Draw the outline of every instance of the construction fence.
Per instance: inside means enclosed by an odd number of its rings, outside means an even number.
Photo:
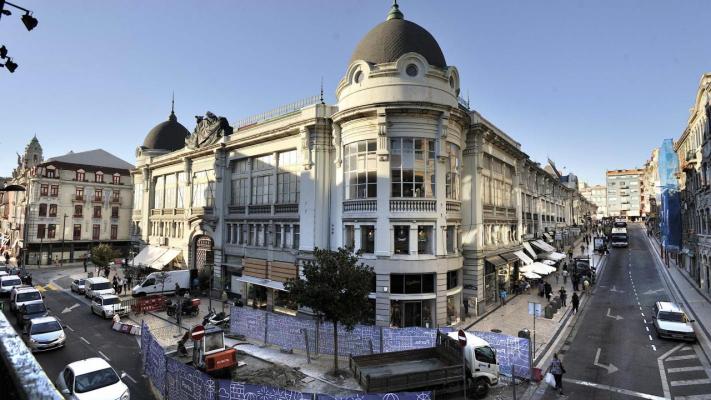
[[[319,323],[314,319],[301,318],[269,312],[247,307],[231,307],[230,333],[240,335],[288,350],[307,351],[312,355],[325,354],[334,355],[333,339],[333,323]],[[435,346],[437,329],[417,327],[401,328],[393,328],[369,325],[358,325],[350,332],[341,326],[338,327],[338,354],[343,357],[408,350]],[[488,342],[496,350],[501,374],[511,377],[514,367],[516,378],[531,379],[532,358],[530,340],[493,332],[469,331]],[[438,331],[447,333],[453,330],[449,327],[440,327]]]
[[[142,323],[141,352],[144,371],[155,391],[162,399],[179,400],[251,400],[255,399],[266,400],[428,400],[432,399],[431,392],[407,392],[380,394],[355,393],[351,395],[334,397],[333,395],[301,392],[263,385],[255,385],[223,379],[216,379],[193,367],[182,363],[166,355],[146,324]]]

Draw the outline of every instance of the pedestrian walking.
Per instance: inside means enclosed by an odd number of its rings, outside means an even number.
[[[464,315],[466,319],[469,315],[469,309],[468,298],[464,298],[463,301],[464,311]]]
[[[590,288],[590,283],[588,279],[586,278],[584,278],[583,283],[583,290],[586,295],[589,294]]]
[[[581,254],[584,254],[585,246],[586,245],[581,245],[580,248]]]
[[[573,308],[573,311],[577,314],[580,300],[577,293],[574,293],[571,299],[571,303]]]
[[[562,272],[563,280],[564,284],[567,284],[568,276],[569,274],[566,268]]]
[[[549,372],[554,376],[556,385],[555,389],[558,390],[560,395],[563,395],[562,379],[562,375],[566,372],[561,362],[558,357],[557,353],[554,352],[553,359],[549,368]]]
[[[128,293],[128,285],[129,287],[128,279],[130,278],[123,278],[122,281],[123,286],[123,290],[127,295]]]
[[[84,272],[87,272],[87,267],[88,261],[87,257],[84,257],[83,262]]]
[[[5,264],[8,265],[9,265],[10,257],[9,252],[5,252],[4,256],[5,260]]]
[[[558,272],[556,271],[554,275],[555,275],[556,284],[560,283],[559,282],[559,279],[560,277]]]
[[[544,290],[547,301],[550,301],[552,293],[552,288],[550,284],[546,282],[544,285]]]
[[[545,286],[543,281],[541,280],[538,285],[538,293],[539,297],[543,297],[545,293]]]
[[[129,288],[132,289],[132,277],[130,274],[127,279],[127,283]],[[128,293],[128,289],[126,292]]]
[[[123,286],[123,284],[122,279],[118,279],[117,284],[116,293],[120,296],[122,292]]]
[[[562,306],[567,307],[567,302],[566,304],[567,296],[567,292],[564,287],[560,287],[562,288],[559,291],[559,298],[560,296]]]
[[[104,267],[104,275],[106,279],[108,279],[110,271],[110,270],[109,266],[105,266],[107,267]]]

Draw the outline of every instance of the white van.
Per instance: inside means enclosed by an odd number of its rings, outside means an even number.
[[[15,275],[4,275],[0,277],[0,295],[9,295],[12,290],[17,286],[22,286],[23,284],[19,276]]]
[[[95,277],[86,279],[85,284],[85,296],[90,299],[92,299],[97,296],[105,294],[115,294],[115,291],[111,283],[108,279],[99,277]]]
[[[176,283],[180,289],[187,290],[190,288],[190,270],[176,270],[174,271],[158,272],[150,273],[140,284],[135,286],[132,291],[132,295],[135,297],[143,296],[153,294],[170,294],[175,293]],[[165,282],[162,282],[162,274],[165,274]]]
[[[21,286],[17,286],[11,291],[10,298],[10,307],[13,312],[17,312],[17,311],[22,305],[38,302],[42,302],[43,300],[41,293],[36,289],[31,286],[23,285]]]

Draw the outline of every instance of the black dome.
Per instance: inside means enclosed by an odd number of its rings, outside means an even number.
[[[396,17],[381,23],[368,32],[357,46],[351,58],[350,64],[356,60],[362,60],[374,64],[393,62],[405,53],[412,52],[418,53],[426,58],[429,64],[442,68],[446,68],[446,62],[441,49],[434,37],[426,30],[415,23]]]
[[[157,125],[149,132],[144,141],[143,147],[148,149],[173,151],[181,149],[185,146],[185,140],[191,133],[181,124],[177,120],[175,115],[172,111],[168,120]]]

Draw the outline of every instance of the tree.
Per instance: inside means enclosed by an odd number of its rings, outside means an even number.
[[[328,321],[333,322],[334,344],[334,376],[338,371],[338,326],[339,322],[348,331],[352,331],[356,324],[366,321],[371,311],[368,296],[372,289],[374,269],[358,261],[358,255],[345,248],[340,248],[336,251],[315,248],[314,259],[306,262],[303,267],[303,277],[288,280],[285,284],[290,300],[303,306],[308,307]]]
[[[93,247],[91,251],[91,260],[93,264],[102,268],[107,267],[117,256],[118,258],[119,253],[113,249],[110,245],[106,244],[100,244],[100,245]]]

